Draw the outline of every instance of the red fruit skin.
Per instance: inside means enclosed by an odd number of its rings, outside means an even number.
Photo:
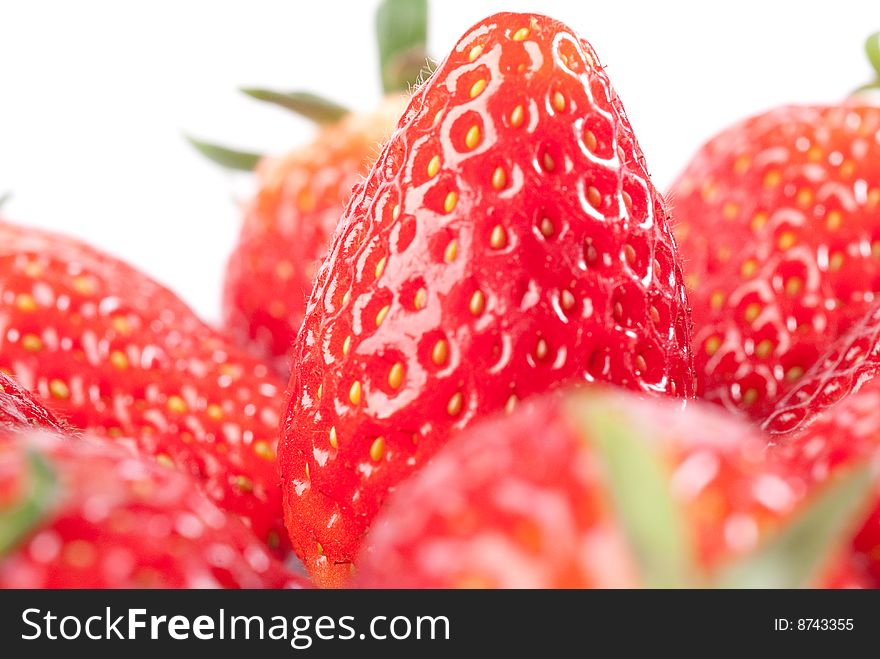
[[[279,482],[275,457],[283,386],[265,365],[245,354],[203,323],[175,295],[131,267],[80,242],[45,232],[0,222],[0,368],[11,373],[73,427],[107,439],[134,445],[141,453],[178,466],[196,476],[206,492],[220,507],[243,517],[263,541],[277,547],[286,534],[283,528]]]
[[[425,468],[395,491],[366,538],[353,585],[370,588],[446,588],[479,586],[497,588],[580,588],[641,586],[636,563],[614,508],[603,463],[595,448],[594,439],[573,425],[572,409],[589,398],[595,410],[619,423],[622,431],[635,433],[654,449],[669,473],[671,494],[683,513],[682,522],[693,552],[697,577],[703,577],[752,549],[799,510],[806,491],[802,478],[783,462],[767,464],[766,441],[754,427],[707,405],[693,404],[684,409],[668,401],[641,399],[620,389],[533,398],[512,415],[485,420],[449,443]],[[851,586],[857,581],[842,568],[834,568],[836,583]]]
[[[663,200],[650,183],[643,158],[622,107],[591,47],[560,23],[538,15],[498,14],[470,29],[430,79],[417,92],[365,183],[355,191],[319,275],[294,350],[289,407],[279,444],[287,524],[295,549],[320,585],[344,584],[359,542],[389,491],[424,463],[451,436],[480,417],[567,382],[606,380],[653,394],[687,396],[693,391],[687,303]]]
[[[698,153],[668,193],[673,209],[695,329],[694,348],[698,395],[759,420],[765,417],[834,339],[868,311],[880,284],[880,108],[851,103],[833,107],[782,107],[738,123],[712,139]]]
[[[257,168],[258,193],[247,206],[239,240],[228,262],[225,279],[223,306],[224,327],[234,340],[274,367],[285,378],[289,377],[289,352],[301,323],[308,295],[313,286],[315,275],[355,184],[366,174],[379,152],[379,147],[406,106],[403,96],[387,96],[375,113],[349,114],[337,123],[322,129],[313,142],[282,157],[264,159]]]
[[[64,433],[65,428],[61,422],[28,392],[0,370],[0,428],[18,429],[33,428],[41,428]]]
[[[764,422],[763,427],[773,437],[775,457],[796,465],[809,478],[812,485],[820,484],[839,467],[859,460],[880,463],[880,322],[880,303],[875,303],[869,313],[846,334],[833,343],[826,353],[779,404],[776,409]],[[880,587],[880,475],[874,478],[877,494],[869,516],[853,543],[855,559],[871,577],[871,587]]]
[[[90,439],[69,440],[61,435],[28,431],[19,434],[0,429],[0,492],[10,490],[10,482],[17,481],[19,495],[29,491],[28,454],[37,453],[48,463],[58,481],[49,510],[24,539],[7,554],[0,557],[0,588],[262,588],[307,587],[307,582],[287,570],[238,518],[222,512],[200,492],[195,481],[181,472],[135,456],[125,448]],[[0,501],[0,511],[19,502],[8,498]]]

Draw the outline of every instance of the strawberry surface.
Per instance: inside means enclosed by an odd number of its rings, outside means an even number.
[[[608,381],[656,395],[687,396],[693,391],[687,305],[664,202],[650,183],[643,157],[620,102],[592,48],[561,23],[539,15],[499,13],[469,30],[430,79],[417,91],[366,181],[356,189],[318,276],[293,353],[290,399],[280,450],[286,521],[295,548],[320,585],[344,584],[360,540],[388,492],[429,458],[452,435],[487,413],[514,406],[516,401],[567,382]]]
[[[870,306],[880,285],[880,109],[853,101],[834,107],[782,107],[741,122],[713,138],[698,153],[670,191],[695,328],[694,347],[698,395],[760,420],[792,388],[834,338],[847,330]]]
[[[138,457],[125,448],[90,439],[71,439],[55,434],[27,431],[20,433],[0,429],[0,523],[5,526],[0,551],[0,588],[259,588],[304,587],[306,582],[284,568],[240,520],[221,511],[199,491],[196,481],[181,472]],[[8,544],[11,521],[22,522],[22,510],[27,511],[26,524],[13,529],[14,541]]]
[[[753,426],[702,403],[684,408],[668,401],[641,399],[625,391],[595,390],[533,398],[510,416],[488,418],[448,444],[431,463],[395,492],[365,541],[354,584],[365,587],[444,588],[454,587],[569,588],[705,585],[732,564],[762,549],[775,533],[785,530],[813,493],[802,473],[786,460],[767,461],[765,439]],[[807,573],[810,584],[861,585],[863,577],[847,559],[838,560],[839,549],[831,546]],[[612,454],[626,443],[642,447],[615,462]],[[651,522],[647,528],[627,517],[627,511]],[[632,529],[647,529],[649,541]],[[666,498],[673,508],[658,504]]]
[[[287,378],[289,371],[289,351],[301,323],[308,295],[312,288],[317,268],[327,251],[329,242],[354,186],[368,171],[384,140],[406,105],[402,96],[390,94],[374,113],[351,113],[337,123],[323,128],[313,142],[282,157],[264,159],[257,168],[258,190],[256,197],[248,204],[239,240],[228,262],[224,292],[224,325],[232,337],[272,364]]]
[[[7,370],[72,426],[109,439],[136,445],[141,452],[196,475],[206,491],[221,507],[242,516],[265,542],[276,547],[285,537],[281,513],[281,496],[275,458],[283,386],[265,365],[243,353],[203,323],[175,295],[136,270],[76,240],[0,222],[0,368]]]
[[[64,430],[63,424],[48,410],[28,392],[0,370],[0,427],[21,429],[30,427],[41,428],[60,432]]]

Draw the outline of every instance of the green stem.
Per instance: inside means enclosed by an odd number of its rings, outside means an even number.
[[[376,32],[379,49],[380,71],[383,89],[386,93],[408,91],[418,80],[426,64],[427,56],[427,27],[428,11],[427,0],[382,0],[376,14]]]
[[[252,171],[263,156],[256,153],[235,150],[196,139],[187,135],[183,135],[188,142],[205,157],[224,168],[245,171]]]
[[[349,113],[349,109],[339,104],[310,92],[301,91],[287,92],[280,92],[272,90],[259,88],[241,88],[241,92],[255,99],[275,104],[313,121],[320,124],[333,124]]]

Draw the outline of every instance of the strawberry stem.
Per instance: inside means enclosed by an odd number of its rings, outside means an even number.
[[[427,25],[428,13],[427,0],[383,0],[376,13],[376,32],[379,48],[381,80],[385,93],[408,91],[418,80],[427,63]]]
[[[184,135],[188,142],[205,157],[224,168],[245,171],[252,171],[263,155],[250,152],[240,151],[217,145],[194,138],[188,135]]]
[[[875,75],[874,80],[858,88],[855,92],[857,94],[864,92],[870,92],[880,90],[880,32],[875,32],[866,39],[865,46],[865,52],[872,67]]]
[[[28,491],[24,493],[19,503],[5,510],[0,510],[0,557],[4,556],[32,531],[45,516],[54,503],[57,481],[54,471],[45,459],[40,454],[29,450],[27,457],[27,481]]]
[[[334,123],[349,113],[349,109],[339,104],[310,92],[301,91],[283,92],[260,88],[241,88],[241,92],[257,100],[278,105],[314,122],[320,124],[330,124]]]

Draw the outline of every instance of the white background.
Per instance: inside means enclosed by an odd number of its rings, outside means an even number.
[[[248,186],[202,160],[181,138],[182,131],[240,147],[279,153],[309,138],[310,124],[236,94],[239,85],[310,89],[361,108],[370,108],[380,96],[372,22],[376,1],[342,0],[155,1],[151,2],[0,0],[0,189],[14,192],[4,214],[16,221],[75,234],[136,264],[181,294],[204,318],[218,319],[221,282],[226,256],[234,243],[240,220],[235,201]],[[560,18],[593,43],[625,105],[658,186],[664,188],[705,138],[738,118],[785,102],[833,102],[870,77],[861,44],[869,32],[880,29],[880,4],[877,0],[690,2],[471,0],[431,1],[430,50],[441,58],[469,26],[495,11],[539,11]]]

